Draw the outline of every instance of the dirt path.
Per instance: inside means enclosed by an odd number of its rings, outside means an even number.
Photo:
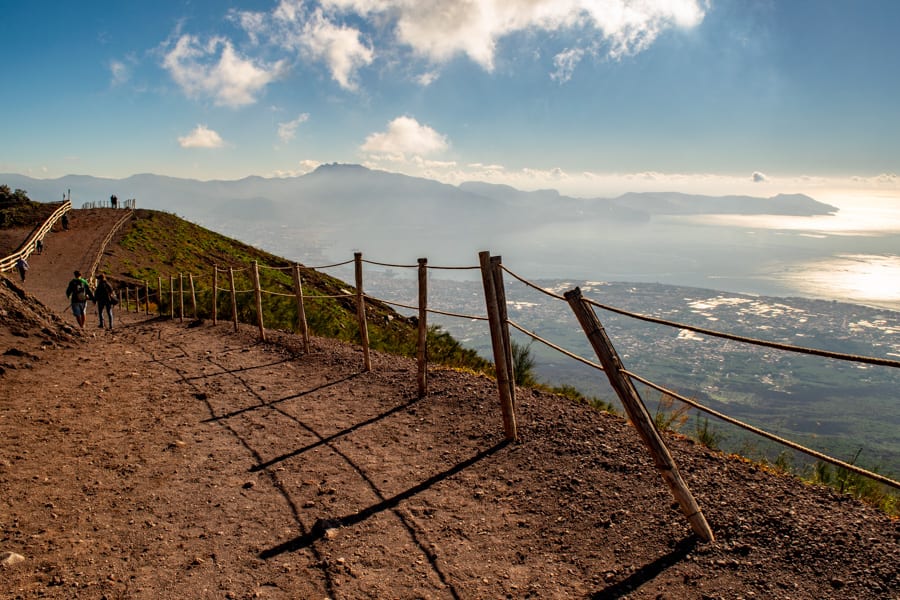
[[[0,346],[27,350],[4,358],[7,368],[0,376],[0,551],[21,555],[25,561],[0,569],[0,598],[436,598],[899,598],[900,524],[858,503],[670,437],[672,452],[718,537],[716,544],[697,543],[632,430],[622,419],[543,394],[520,389],[517,411],[523,442],[506,445],[492,380],[449,371],[432,371],[428,397],[416,398],[414,362],[373,352],[373,372],[363,372],[361,351],[329,340],[315,339],[312,353],[303,355],[295,338],[272,332],[272,343],[258,344],[252,328],[161,320],[123,312],[115,330],[76,331],[49,316],[30,325],[34,308],[13,289],[0,295],[5,310]],[[58,304],[74,257],[85,241],[73,234],[74,249],[55,237],[26,283],[27,289]]]

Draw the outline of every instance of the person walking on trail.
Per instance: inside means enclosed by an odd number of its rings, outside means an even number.
[[[15,266],[19,274],[21,281],[24,282],[26,278],[26,273],[29,268],[28,264],[24,257],[20,257],[16,262]]]
[[[72,312],[76,319],[80,327],[84,328],[86,304],[88,299],[94,299],[88,282],[81,275],[80,271],[76,270],[74,273],[74,278],[70,281],[66,290],[66,296],[70,299]]]
[[[109,329],[113,329],[113,315],[112,308],[118,302],[112,286],[102,273],[97,276],[97,284],[93,294],[98,310],[100,328],[104,328],[104,311],[106,312]]]
[[[41,254],[43,253],[44,246],[43,241],[40,239],[36,241],[36,253],[40,255]]]
[[[62,215],[61,219],[61,223],[63,228],[63,230],[68,231],[69,229],[69,220],[68,215],[67,213]]]

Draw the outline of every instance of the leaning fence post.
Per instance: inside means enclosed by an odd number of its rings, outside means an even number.
[[[491,258],[491,269],[502,331],[502,338],[506,356],[507,374],[510,390],[510,396],[513,409],[514,411],[516,406],[515,373],[510,334],[509,330],[505,291],[502,273],[502,262],[500,256],[495,256]]]
[[[493,351],[495,370],[506,439],[514,442],[517,438],[517,428],[513,400],[510,393],[511,386],[506,356],[505,344],[502,338],[503,332],[492,270],[489,252],[484,251],[479,253],[480,264]]]
[[[234,271],[233,267],[229,267],[229,277],[231,293],[231,302],[233,323],[234,327],[234,331],[238,331],[238,317],[236,297],[236,288],[234,275]]]
[[[305,310],[302,287],[302,281],[300,273],[300,264],[294,264],[293,275],[294,284],[298,315],[298,325],[303,339],[304,347],[304,352],[310,354],[310,341],[308,327],[306,319]]]
[[[418,258],[418,321],[417,356],[417,384],[419,398],[424,397],[427,393],[427,258]]]
[[[262,297],[261,284],[259,275],[258,262],[254,260],[252,264],[252,272],[255,295],[257,318],[260,335],[261,340],[265,341],[266,339],[262,309]]]
[[[651,417],[631,380],[625,373],[624,367],[609,338],[593,310],[584,302],[580,287],[565,293],[565,297],[586,334],[598,357],[611,385],[619,397],[628,415],[651,454],[655,464],[692,527],[693,531],[705,541],[710,542],[714,541],[714,535],[701,510],[683,479],[669,451],[657,430]]]
[[[357,311],[361,341],[363,347],[364,357],[364,365],[365,371],[371,371],[371,363],[369,349],[369,339],[366,318],[365,302],[363,290],[362,252],[354,252]]]

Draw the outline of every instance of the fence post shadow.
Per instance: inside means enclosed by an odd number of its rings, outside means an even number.
[[[474,465],[484,459],[494,454],[509,444],[509,440],[504,439],[492,446],[442,472],[437,474],[410,488],[355,513],[335,518],[319,518],[307,532],[292,539],[260,552],[259,557],[264,560],[289,552],[293,552],[307,548],[324,537],[329,529],[352,526],[365,520],[379,513],[396,508],[403,501],[409,499],[442,481]]]
[[[633,592],[643,585],[651,581],[668,569],[684,560],[696,546],[699,541],[699,537],[695,535],[690,535],[676,543],[675,548],[668,553],[645,565],[623,580],[592,595],[590,600],[614,600],[625,596]]]

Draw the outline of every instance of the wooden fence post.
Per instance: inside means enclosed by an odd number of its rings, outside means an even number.
[[[417,380],[418,394],[420,398],[424,397],[427,393],[427,258],[418,258],[418,327],[417,350]]]
[[[170,318],[174,320],[175,314],[175,278],[173,274],[170,278]]]
[[[507,364],[505,344],[502,338],[503,332],[491,264],[489,252],[483,251],[479,255],[486,305],[491,336],[495,370],[506,439],[512,441],[517,440],[517,428],[513,401],[510,394],[511,384],[509,380],[509,369]]]
[[[184,308],[184,278],[183,273],[179,273],[179,321],[183,322],[185,313]]]
[[[145,304],[145,315],[149,316],[150,312],[149,310],[150,306],[150,295],[149,284],[147,280],[144,280]]]
[[[507,375],[510,388],[510,396],[513,410],[515,410],[516,403],[515,372],[512,351],[511,339],[509,330],[505,291],[502,273],[502,262],[500,256],[495,256],[491,258],[491,271],[494,283],[494,287],[502,330],[502,338],[506,355]]]
[[[256,308],[260,339],[265,342],[266,338],[262,309],[262,294],[258,266],[258,262],[254,260],[252,264],[253,265],[252,272],[256,303]]]
[[[307,321],[306,320],[305,310],[302,287],[302,281],[300,273],[300,264],[294,264],[293,277],[297,306],[298,318],[298,325],[302,335],[304,346],[304,352],[310,354],[310,341]]]
[[[609,338],[593,310],[584,302],[580,287],[565,293],[565,297],[592,345],[610,382],[623,404],[629,417],[643,441],[650,451],[656,467],[680,506],[683,513],[690,523],[694,533],[707,542],[714,542],[714,535],[701,510],[683,479],[669,451],[657,430],[653,420],[629,377],[624,372],[624,367]]]
[[[233,267],[229,267],[229,275],[231,294],[231,302],[233,323],[234,327],[234,331],[238,331],[238,317],[236,297],[236,288]]]
[[[211,309],[212,321],[213,325],[217,325],[217,302],[218,280],[218,269],[217,265],[214,265],[213,283],[212,296],[212,305]]]
[[[191,296],[193,317],[196,321],[197,317],[198,319],[197,302],[194,283],[192,272],[189,276],[189,281]]]
[[[369,339],[367,327],[365,303],[363,288],[362,252],[354,252],[357,312],[360,334],[364,355],[364,368],[366,372],[371,371],[371,363],[369,349]]]
[[[158,316],[162,317],[162,295],[163,291],[162,284],[162,279],[161,275],[158,275],[158,281],[157,304],[157,312]]]

